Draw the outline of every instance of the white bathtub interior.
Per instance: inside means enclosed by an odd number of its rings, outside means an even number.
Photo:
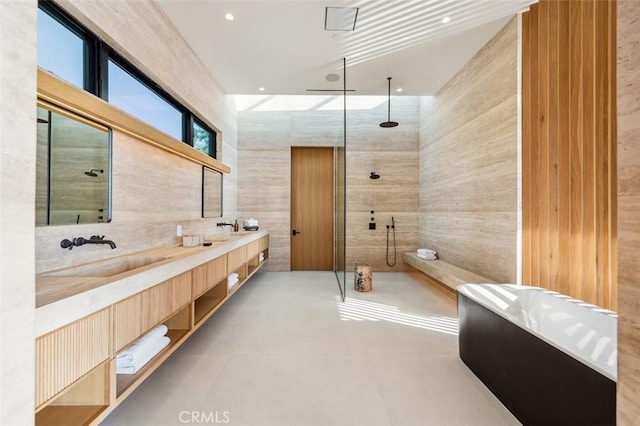
[[[607,310],[550,290],[534,287],[511,284],[464,284],[457,287],[458,291],[522,328],[530,332],[546,342],[599,372],[615,382],[617,378],[617,316],[615,312]]]

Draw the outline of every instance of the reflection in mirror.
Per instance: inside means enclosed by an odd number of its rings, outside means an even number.
[[[222,173],[216,171],[203,166],[202,177],[202,217],[207,218],[222,217]]]
[[[36,183],[36,226],[79,224],[107,222],[111,221],[111,131],[107,128],[53,107],[49,110],[38,105],[37,114],[37,160]]]

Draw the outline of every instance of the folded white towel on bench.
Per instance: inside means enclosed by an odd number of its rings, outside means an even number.
[[[437,256],[434,254],[424,254],[418,253],[417,256],[418,257],[424,260],[437,260]]]
[[[437,255],[437,252],[434,250],[429,249],[425,248],[420,248],[418,249],[417,250],[417,254],[430,255],[428,254]]]

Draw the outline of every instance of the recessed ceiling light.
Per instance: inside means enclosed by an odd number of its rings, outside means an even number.
[[[225,15],[225,19],[229,21],[235,20],[234,19],[234,17],[232,13],[226,13]]]
[[[441,22],[444,24],[445,24],[451,21],[450,17],[446,16],[447,17],[442,18]]]
[[[339,80],[340,78],[339,74],[331,73],[325,76],[325,79],[330,82],[335,82]]]
[[[397,88],[396,90],[397,92],[401,92],[404,90],[401,88]]]
[[[263,87],[259,87],[258,91],[259,89],[259,91],[263,91],[266,89]]]

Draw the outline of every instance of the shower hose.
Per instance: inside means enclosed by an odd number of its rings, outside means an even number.
[[[392,215],[391,222],[392,222],[391,226],[387,225],[387,229],[386,250],[386,262],[389,267],[395,266],[397,260],[396,245],[396,237],[394,217]],[[389,250],[389,238],[390,230],[393,234],[393,259],[394,260],[390,261]]]

